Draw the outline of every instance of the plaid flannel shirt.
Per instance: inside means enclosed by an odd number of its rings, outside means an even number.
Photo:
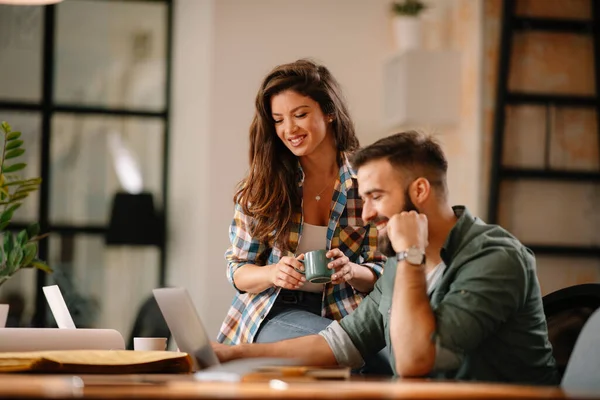
[[[283,252],[280,248],[254,239],[249,232],[249,228],[252,224],[252,217],[245,214],[240,205],[236,203],[233,221],[229,230],[231,245],[224,255],[228,263],[227,277],[237,292],[219,333],[217,341],[228,344],[252,343],[262,321],[268,314],[280,291],[280,287],[271,287],[258,294],[253,294],[240,291],[235,285],[233,278],[234,272],[244,264],[266,265],[275,264],[284,256],[294,256],[294,251]],[[359,196],[356,175],[346,159],[341,167],[332,198],[330,217],[327,233],[327,249],[340,248],[351,261],[372,269],[378,278],[382,274],[385,257],[377,251],[377,232],[374,226],[364,223],[361,217],[362,211],[362,201]],[[366,294],[359,292],[346,282],[336,285],[329,283],[324,288],[321,316],[332,319],[339,320],[354,310]],[[289,248],[295,251],[302,233],[303,221],[303,214],[299,211],[293,217],[289,240]],[[304,174],[299,164],[298,185],[299,195],[302,196],[302,187],[304,179]]]

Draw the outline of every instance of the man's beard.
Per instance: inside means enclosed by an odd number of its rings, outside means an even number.
[[[388,235],[387,232],[387,226],[386,230],[378,235],[378,250],[383,254],[388,257],[393,257],[396,255],[396,251],[394,250]],[[405,203],[403,209],[399,212],[408,212],[413,211],[418,212],[418,210],[410,198],[408,187],[405,192]]]

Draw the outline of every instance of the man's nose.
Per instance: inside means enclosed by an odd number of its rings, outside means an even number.
[[[370,202],[364,202],[362,212],[362,218],[364,222],[369,222],[373,220],[376,215],[376,213],[374,209],[369,203]]]

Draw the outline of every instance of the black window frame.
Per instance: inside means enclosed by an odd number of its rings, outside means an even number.
[[[159,268],[158,285],[165,286],[167,255],[166,251],[167,231],[169,144],[169,127],[171,108],[171,76],[173,25],[173,0],[91,0],[97,2],[117,2],[162,3],[166,5],[165,94],[164,92],[165,103],[163,111],[151,111],[126,108],[77,105],[57,103],[54,99],[55,82],[56,36],[56,7],[60,7],[60,3],[52,5],[43,6],[42,49],[42,94],[40,102],[0,100],[0,111],[36,111],[41,117],[40,176],[42,180],[39,192],[39,199],[37,219],[43,232],[74,236],[80,234],[104,236],[108,226],[96,225],[51,224],[50,217],[50,150],[52,135],[52,119],[56,113],[69,113],[77,115],[95,115],[161,119],[163,123],[162,186],[162,201],[163,209],[159,216],[164,229],[159,246]],[[36,274],[35,309],[31,323],[33,327],[47,327],[47,307],[42,288],[46,283],[48,275],[39,269]],[[47,260],[49,255],[49,240],[39,241],[39,258]],[[26,224],[12,223],[9,229],[16,230],[25,228]]]

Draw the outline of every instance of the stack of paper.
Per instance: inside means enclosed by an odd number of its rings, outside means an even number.
[[[192,363],[188,353],[163,351],[138,351],[116,350],[64,350],[62,351],[21,352],[0,353],[0,373],[9,372],[39,372],[50,373],[113,374],[164,373],[188,373],[192,371]]]

